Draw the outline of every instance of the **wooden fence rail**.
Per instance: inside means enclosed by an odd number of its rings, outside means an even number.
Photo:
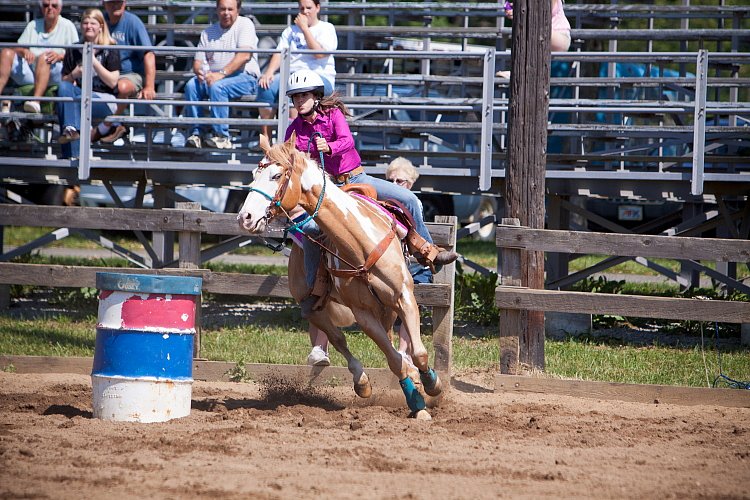
[[[138,209],[42,206],[0,204],[0,226],[21,226],[133,231],[177,232],[180,243],[179,268],[152,269],[30,264],[7,262],[0,255],[0,284],[9,284],[60,287],[96,287],[96,272],[144,273],[183,276],[199,276],[203,278],[203,290],[211,293],[288,298],[290,296],[287,276],[217,272],[200,268],[200,235],[247,235],[238,227],[235,214],[222,214],[187,208],[193,203],[178,203],[177,209]],[[433,307],[433,342],[435,349],[435,368],[450,375],[452,363],[453,303],[455,264],[450,264],[434,276],[434,284],[415,284],[415,296],[420,305]],[[436,244],[455,250],[456,234],[455,217],[438,217],[435,223],[426,224]],[[281,232],[266,232],[265,237],[280,238]],[[196,358],[200,353],[200,335],[196,335]]]
[[[605,294],[556,290],[530,289],[522,286],[522,271],[519,264],[521,251],[539,251],[588,254],[599,254],[634,257],[657,257],[683,260],[688,259],[733,262],[750,262],[750,241],[725,239],[602,233],[533,229],[521,227],[516,219],[506,219],[497,227],[496,238],[499,254],[499,284],[495,292],[495,302],[500,311],[500,372],[514,375],[529,358],[524,353],[524,339],[519,336],[519,326],[526,311],[550,311],[571,313],[602,314],[655,318],[738,323],[750,323],[750,303],[745,302]]]

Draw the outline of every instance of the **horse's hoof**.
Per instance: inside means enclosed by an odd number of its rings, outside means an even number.
[[[371,397],[372,393],[372,387],[366,374],[363,372],[360,377],[358,381],[355,381],[354,386],[354,390],[357,395],[362,398],[367,398]]]
[[[409,414],[409,418],[413,418],[419,420],[427,421],[432,420],[431,416],[426,410],[422,409],[415,412],[413,412]]]
[[[428,395],[434,397],[440,395],[442,392],[442,383],[437,373],[432,369],[430,369],[426,372],[420,372],[420,377],[422,384],[424,392]]]

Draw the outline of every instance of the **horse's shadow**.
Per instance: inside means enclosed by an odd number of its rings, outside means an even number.
[[[274,411],[283,406],[303,406],[320,408],[326,411],[341,411],[347,407],[330,396],[321,393],[312,388],[313,392],[307,393],[293,389],[285,391],[277,391],[266,393],[262,399],[245,398],[241,399],[235,398],[198,400],[192,400],[191,409],[208,412],[219,412],[224,409],[230,411],[245,409],[254,409],[262,411]]]
[[[93,413],[90,411],[80,409],[70,405],[50,405],[42,414],[46,416],[49,415],[60,415],[64,416],[68,418],[72,418],[78,416],[89,419],[93,417]]]

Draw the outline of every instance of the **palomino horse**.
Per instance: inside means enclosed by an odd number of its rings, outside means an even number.
[[[391,343],[389,334],[396,316],[402,319],[411,340],[413,360],[418,369],[424,391],[432,397],[442,393],[442,386],[436,372],[428,366],[428,354],[421,339],[419,311],[413,292],[413,282],[405,261],[394,223],[389,216],[371,203],[346,193],[337,187],[308,155],[296,150],[294,135],[288,142],[271,147],[266,137],[261,135],[261,147],[266,155],[254,171],[249,193],[237,217],[241,228],[252,233],[259,233],[265,230],[270,219],[281,214],[289,214],[298,204],[315,220],[326,238],[328,266],[333,277],[333,288],[326,306],[312,314],[309,321],[326,333],[333,346],[346,358],[349,370],[353,376],[355,393],[364,398],[371,396],[371,385],[362,365],[348,349],[345,337],[339,328],[356,322],[384,353],[391,371],[398,377],[412,416],[429,420],[424,399],[408,376],[408,365]],[[304,276],[302,252],[296,245],[289,260],[289,279],[291,295],[300,303],[309,293]]]

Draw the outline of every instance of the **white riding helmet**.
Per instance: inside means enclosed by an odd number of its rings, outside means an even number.
[[[286,94],[288,96],[304,92],[308,92],[319,93],[321,97],[324,95],[324,84],[322,78],[312,70],[304,69],[297,71],[290,76],[288,88]]]

